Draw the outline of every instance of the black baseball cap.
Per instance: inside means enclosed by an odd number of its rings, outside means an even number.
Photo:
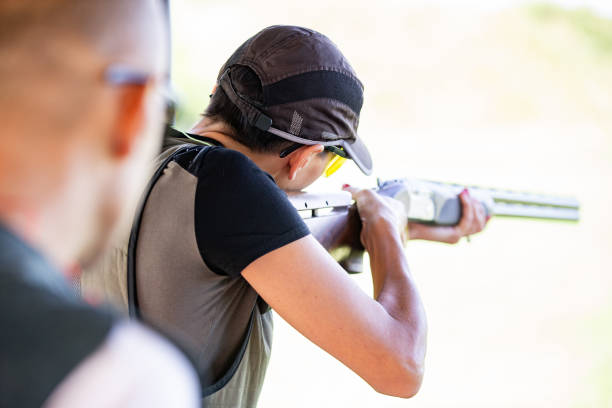
[[[241,45],[233,54],[220,70],[217,83],[234,105],[238,107],[251,125],[287,140],[306,145],[340,146],[367,176],[372,173],[372,161],[369,151],[357,134],[360,113],[363,103],[363,86],[354,71],[340,51],[327,37],[313,30],[295,26],[272,26],[261,31]],[[261,83],[263,94],[263,101],[253,101],[239,91],[244,87],[232,79],[232,70],[239,66],[246,66],[256,73]]]

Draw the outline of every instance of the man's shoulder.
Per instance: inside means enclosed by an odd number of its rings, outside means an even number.
[[[116,320],[116,315],[109,310],[95,308],[81,300],[53,269],[36,271],[28,270],[27,266],[17,270],[14,265],[8,271],[4,265],[0,265],[0,326],[6,328],[11,327],[7,336],[0,336],[0,354],[9,359],[18,358],[19,355],[28,354],[28,360],[47,356],[51,359],[60,359],[72,353],[76,359],[101,343]],[[38,279],[36,274],[48,274],[47,280]]]
[[[37,320],[46,320],[54,323],[42,325],[40,329],[51,330],[77,330],[76,324],[80,325],[109,327],[116,318],[115,313],[109,309],[97,308],[90,305],[81,300],[65,282],[56,282],[52,285],[42,284],[25,279],[20,279],[12,274],[6,275],[4,271],[0,271],[0,281],[3,286],[0,304],[0,321],[13,320],[16,324],[33,322]],[[64,324],[65,321],[71,321],[71,324]]]
[[[81,406],[102,407],[122,405],[128,402],[132,406],[145,406],[156,407],[177,406],[186,407],[199,405],[199,387],[196,374],[185,356],[169,342],[139,324],[125,322],[115,326],[102,346],[84,360],[55,390],[47,402],[47,407]]]
[[[2,332],[0,343],[0,406],[40,406],[46,397],[68,373],[105,340],[116,319],[112,313],[98,310],[82,302],[73,294],[60,273],[39,254],[14,235],[0,228],[0,325]]]
[[[14,320],[18,323],[27,323],[35,320],[50,319],[58,322],[53,325],[43,325],[49,328],[62,327],[61,320],[70,316],[82,316],[83,320],[94,322],[98,320],[111,321],[115,318],[111,312],[97,309],[83,302],[72,288],[68,285],[67,280],[46,258],[15,235],[0,226],[0,316],[3,321],[9,319]]]

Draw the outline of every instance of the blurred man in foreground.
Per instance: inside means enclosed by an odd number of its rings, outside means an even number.
[[[104,247],[125,207],[134,206],[150,155],[158,148],[158,133],[162,123],[163,99],[159,94],[165,74],[166,44],[161,6],[154,0],[4,0],[0,5],[0,121],[2,125],[0,151],[0,372],[0,407],[31,407],[166,406],[179,407],[200,404],[195,376],[187,360],[169,343],[143,327],[117,318],[112,313],[92,308],[72,295],[60,270],[67,270],[75,261],[88,262]]]

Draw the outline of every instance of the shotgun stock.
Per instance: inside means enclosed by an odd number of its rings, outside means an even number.
[[[360,240],[361,223],[350,193],[341,191],[327,194],[289,193],[289,199],[309,227],[313,235],[340,263],[348,273],[361,273],[363,268],[362,262],[364,249]],[[378,181],[377,193],[400,200],[405,206],[409,221],[432,225],[451,226],[458,224],[462,214],[459,195],[465,187],[461,185],[412,179],[397,179],[386,181]],[[562,197],[477,187],[469,187],[470,195],[480,201],[488,215],[502,217],[524,218],[546,220],[579,221],[579,202],[573,198]]]

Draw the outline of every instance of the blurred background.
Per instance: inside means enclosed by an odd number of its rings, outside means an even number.
[[[409,401],[378,395],[366,383],[276,317],[274,346],[260,407],[612,407],[612,218],[610,214],[612,175],[612,1],[554,1],[546,4],[511,1],[312,0],[305,2],[274,0],[172,0],[173,44],[173,83],[179,96],[177,127],[188,130],[205,107],[220,67],[241,43],[264,27],[275,24],[303,25],[328,35],[347,56],[366,88],[359,132],[373,153],[376,177],[411,177],[578,197],[582,205],[580,224],[493,219],[483,233],[455,246],[411,241],[406,250],[426,308],[430,327],[426,374],[421,392]],[[313,190],[334,190],[344,183],[366,187],[374,185],[375,179],[361,176],[355,166],[347,163],[336,175],[313,186]],[[372,291],[368,272],[354,278],[367,291]]]

